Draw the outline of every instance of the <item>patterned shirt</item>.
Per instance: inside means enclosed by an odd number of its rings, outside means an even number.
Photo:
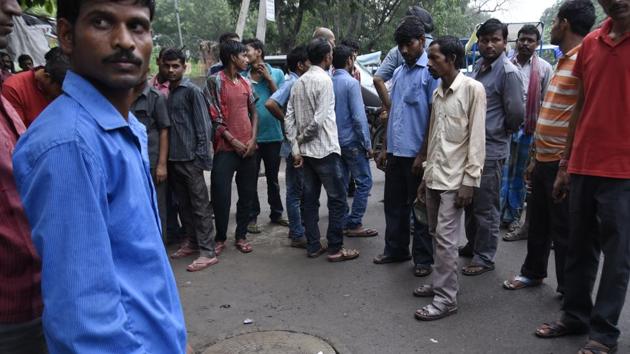
[[[563,56],[559,60],[554,74],[547,89],[537,122],[535,134],[536,160],[543,162],[559,161],[562,157],[564,151],[569,130],[569,122],[577,100],[578,90],[578,80],[572,73],[581,46],[578,45]]]
[[[328,73],[315,64],[297,80],[292,90],[285,117],[285,126],[287,137],[292,146],[293,155],[301,155],[314,158],[323,158],[333,153],[341,154],[337,131],[335,111],[335,100],[332,80]]]

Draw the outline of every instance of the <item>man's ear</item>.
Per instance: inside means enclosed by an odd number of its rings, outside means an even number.
[[[74,41],[74,29],[72,24],[70,24],[68,20],[63,18],[57,20],[57,36],[59,45],[66,56],[70,56],[72,52]]]

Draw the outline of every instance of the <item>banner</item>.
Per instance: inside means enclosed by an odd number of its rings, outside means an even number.
[[[275,22],[275,5],[274,0],[266,0],[266,19],[269,21]]]

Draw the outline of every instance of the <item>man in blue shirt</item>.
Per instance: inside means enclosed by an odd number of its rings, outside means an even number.
[[[344,170],[344,182],[347,187],[351,174],[356,184],[356,190],[352,206],[352,210],[346,217],[344,228],[347,237],[369,237],[378,235],[378,231],[362,227],[362,219],[366,210],[368,197],[372,186],[372,178],[369,163],[372,153],[371,143],[368,124],[361,92],[360,83],[349,73],[354,66],[354,53],[351,47],[342,45],[335,47],[333,54],[333,64],[335,71],[332,79],[335,96],[335,110],[338,134]]]
[[[271,223],[288,227],[288,221],[282,217],[283,209],[280,193],[278,178],[280,163],[280,149],[284,138],[281,123],[265,108],[265,103],[284,81],[284,75],[282,70],[274,68],[264,62],[264,45],[259,39],[247,39],[243,41],[247,48],[247,55],[250,65],[249,69],[244,76],[251,82],[256,98],[256,109],[259,119],[256,139],[258,146],[256,159],[258,172],[261,162],[264,162],[265,170],[265,177],[267,184],[267,196],[271,211],[270,215]],[[260,204],[257,191],[256,193],[251,210],[248,232],[253,233],[260,233],[257,223],[257,218],[260,213]]]
[[[429,59],[423,49],[425,40],[423,22],[416,16],[406,16],[395,31],[395,39],[406,62],[396,70],[393,76],[392,95],[392,103],[389,115],[386,138],[383,150],[377,160],[377,164],[385,168],[385,211],[386,221],[385,248],[383,253],[374,258],[374,263],[379,264],[406,261],[410,259],[409,248],[411,206],[422,177],[422,164],[425,159],[424,143],[429,121],[432,95],[439,82],[430,75],[427,65]],[[432,254],[432,240],[426,225],[421,224],[414,219],[414,230],[413,255],[415,267],[414,273],[418,276],[425,276],[431,274]]]
[[[289,235],[292,247],[301,248],[306,248],[305,230],[302,221],[302,198],[304,179],[303,169],[294,167],[291,152],[291,145],[285,137],[280,152],[280,158],[286,158],[286,169],[285,173],[286,187],[286,202],[287,214],[289,221]],[[274,117],[283,123],[284,121],[284,112],[283,108],[286,109],[290,96],[292,87],[299,77],[307,71],[310,67],[306,46],[301,45],[293,49],[287,56],[287,66],[290,72],[288,77],[280,87],[266,102],[265,106]]]
[[[70,57],[72,71],[68,72],[63,85],[63,93],[43,112],[19,141],[14,154],[15,178],[32,231],[32,238],[42,261],[43,325],[50,353],[184,353],[186,349],[186,330],[175,281],[161,239],[160,221],[148,158],[146,129],[129,111],[134,98],[133,89],[142,79],[147,68],[152,48],[151,21],[154,10],[154,1],[141,0],[132,2],[102,1],[59,1],[57,33],[61,47]]]

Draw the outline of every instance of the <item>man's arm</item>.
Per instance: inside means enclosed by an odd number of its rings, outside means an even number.
[[[298,141],[297,140],[297,126],[296,122],[294,106],[295,96],[292,94],[288,102],[287,109],[284,121],[285,127],[285,131],[287,139],[290,142],[292,150],[292,154],[294,161],[294,167],[301,167],[301,155]]]
[[[193,123],[197,140],[197,145],[195,148],[195,156],[202,161],[205,165],[209,164],[211,159],[210,154],[210,136],[209,138],[211,119],[208,110],[208,106],[203,94],[199,89],[196,88],[191,90]],[[211,166],[203,166],[207,168]]]
[[[169,135],[170,119],[168,115],[167,102],[166,97],[160,94],[159,94],[155,102],[154,112],[157,125],[160,132],[159,135],[159,142],[158,149],[159,147],[158,159],[156,169],[156,174],[155,178],[157,183],[161,183],[167,179],[167,166],[169,143]]]
[[[517,132],[523,121],[525,113],[525,109],[521,77],[517,71],[512,72],[505,73],[502,101],[504,110],[506,114],[505,123],[506,130],[510,133]]]
[[[464,178],[462,184],[471,187],[479,187],[485,158],[485,129],[486,107],[486,94],[483,86],[480,84],[472,87],[473,93],[473,99],[470,104],[469,119],[469,134],[468,151],[466,163],[464,171]]]
[[[31,122],[29,122],[26,116],[24,104],[20,98],[19,94],[15,88],[5,83],[2,87],[2,94],[7,100],[15,110],[22,121],[27,127]]]
[[[390,98],[389,93],[385,84],[385,82],[382,78],[378,76],[374,76],[373,83],[379,97],[385,110],[389,111],[391,107],[391,102]]]
[[[385,83],[391,79],[397,67],[401,65],[399,62],[399,53],[397,47],[392,47],[382,62],[374,76],[373,83],[384,108],[389,111],[391,107],[391,102],[388,90],[387,89]]]
[[[82,353],[99,352],[145,354],[147,350],[131,330],[133,324],[129,322],[127,311],[124,305],[112,254],[112,242],[108,228],[108,198],[105,172],[100,168],[91,152],[75,143],[64,143],[51,148],[31,166],[29,157],[16,152],[14,159],[15,175],[22,201],[32,229],[33,242],[42,260],[41,288],[45,307],[43,318],[44,327],[50,329],[45,333],[50,353]]]
[[[350,104],[350,112],[354,130],[357,135],[361,140],[361,144],[366,151],[371,151],[372,147],[368,123],[364,105],[361,93],[361,86],[355,79],[350,84],[350,92],[349,96]]]
[[[265,106],[270,113],[277,119],[281,122],[285,121],[284,120],[284,113],[283,111],[276,101],[271,98],[266,101]]]
[[[256,143],[258,127],[258,116],[255,104],[255,99],[250,99],[248,103],[248,109],[251,122],[252,126],[252,137],[248,141],[246,145],[246,151],[244,155],[246,157],[252,156],[256,150]]]
[[[334,104],[335,104],[333,87],[331,79],[322,82],[321,88],[317,92],[318,96],[316,100],[317,106],[315,109],[313,120],[305,127],[302,133],[298,135],[297,139],[300,143],[304,143],[310,141],[320,134],[321,127],[330,112],[331,106],[334,111]]]

